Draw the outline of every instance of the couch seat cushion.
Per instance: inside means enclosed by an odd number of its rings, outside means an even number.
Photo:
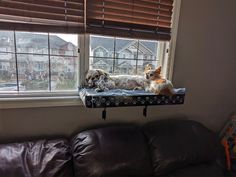
[[[149,155],[147,144],[143,135],[140,130],[133,126],[114,126],[116,127],[111,127],[95,129],[82,132],[76,135],[72,140],[72,145],[74,161],[74,168],[76,176],[81,177],[86,177],[90,176],[94,177],[107,176],[144,176],[153,175],[152,171],[151,162]]]
[[[149,143],[154,171],[156,176],[166,174],[173,170],[184,167],[190,164],[197,164],[203,162],[211,161],[216,159],[219,153],[220,145],[216,135],[211,131],[198,122],[185,120],[164,120],[162,121],[158,121],[154,123],[150,123],[146,125],[143,129]]]

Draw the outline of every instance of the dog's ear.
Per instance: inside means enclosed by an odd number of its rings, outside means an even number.
[[[103,75],[103,72],[101,70],[97,69],[95,70],[97,71],[99,75]]]
[[[105,71],[99,69],[95,70],[97,71],[99,75],[103,75],[108,78],[109,78],[109,74]]]
[[[144,72],[146,72],[152,69],[152,66],[149,64],[147,64],[144,69]]]
[[[161,74],[161,66],[160,66],[154,71],[158,74]]]

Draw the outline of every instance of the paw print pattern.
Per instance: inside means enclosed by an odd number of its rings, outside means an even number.
[[[89,92],[80,94],[81,98],[87,108],[95,108],[114,107],[118,107],[137,106],[142,106],[147,105],[145,106],[152,105],[168,105],[183,104],[184,102],[185,94],[180,94],[169,97],[170,96],[158,95],[141,95],[137,96],[133,95],[129,96],[120,96],[122,95],[116,96],[105,96],[99,95],[102,93],[101,92],[96,94],[95,96],[90,96],[90,92],[88,91]]]

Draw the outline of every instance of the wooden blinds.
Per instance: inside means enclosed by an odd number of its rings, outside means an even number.
[[[173,5],[173,0],[87,0],[87,32],[97,34],[110,35],[126,37],[143,38],[149,39],[166,40],[170,40],[171,26],[171,21]]]
[[[54,32],[79,33],[84,31],[84,0],[0,0],[0,29],[25,30],[29,31]]]

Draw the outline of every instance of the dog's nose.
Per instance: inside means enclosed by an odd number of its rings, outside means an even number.
[[[88,82],[87,82],[89,87],[93,87],[93,84],[92,80],[88,80]]]

